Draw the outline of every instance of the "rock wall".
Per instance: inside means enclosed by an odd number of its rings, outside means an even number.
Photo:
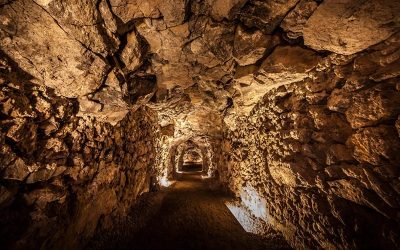
[[[0,175],[0,210],[2,215],[0,219],[0,246],[14,248],[76,249],[83,247],[85,241],[96,230],[110,227],[112,218],[125,215],[138,196],[149,189],[155,155],[154,141],[158,136],[157,118],[154,113],[147,108],[142,108],[129,112],[125,118],[115,126],[97,121],[93,118],[76,117],[78,106],[77,100],[57,96],[52,89],[30,83],[29,77],[11,66],[7,58],[2,57],[0,71]]]
[[[316,66],[304,80],[280,86],[268,92],[252,111],[249,117],[236,120],[236,130],[225,130],[223,147],[226,169],[221,178],[256,216],[270,223],[284,234],[293,247],[301,249],[327,248],[332,249],[398,249],[400,245],[400,182],[399,159],[400,142],[399,135],[400,113],[399,56],[400,40],[398,33],[387,40],[360,53],[349,56],[320,53],[318,61],[313,61]],[[307,57],[296,57],[294,62],[288,57],[281,58],[277,57],[273,59],[278,67],[268,68],[276,75],[285,74],[286,65],[305,65]]]

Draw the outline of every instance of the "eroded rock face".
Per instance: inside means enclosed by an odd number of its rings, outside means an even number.
[[[268,34],[272,33],[272,32],[279,24],[288,12],[297,4],[299,0],[280,1],[278,0],[269,1],[251,0],[241,11],[239,14],[240,20],[246,25],[250,27],[256,27]]]
[[[131,112],[115,126],[86,117],[80,118],[76,116],[78,101],[56,96],[53,90],[36,85],[21,77],[18,83],[2,70],[1,75],[0,94],[3,98],[0,102],[1,129],[0,134],[1,194],[0,205],[2,216],[1,220],[1,245],[19,248],[35,247],[58,248],[62,247],[73,248],[81,247],[85,244],[79,240],[87,240],[96,230],[109,227],[106,220],[120,216],[124,216],[140,194],[149,190],[150,186],[151,167],[155,154],[154,140],[158,135],[155,114],[147,108],[141,108],[135,112]],[[115,115],[116,109],[109,109],[110,115]],[[79,102],[81,106],[86,102]]]
[[[72,97],[82,96],[95,91],[101,84],[109,67],[103,59],[84,46],[60,26],[57,23],[49,13],[33,1],[15,1],[8,5],[6,5],[0,9],[1,27],[0,37],[2,45],[2,50],[14,59],[19,65],[24,70],[36,78],[39,83],[55,89],[63,96]]]
[[[235,35],[234,46],[234,51],[233,55],[236,61],[240,66],[244,66],[254,64],[266,54],[271,51],[276,44],[280,42],[278,36],[264,35],[261,31],[257,30],[252,32],[246,31],[246,29],[241,26],[239,26],[236,31]]]
[[[100,54],[105,57],[111,53],[116,51],[119,45],[119,39],[113,34],[117,32],[115,20],[114,20],[109,17],[111,13],[108,13],[106,7],[106,1],[100,1],[88,0],[83,2],[81,1],[71,1],[67,2],[58,0],[53,0],[49,1],[34,1],[39,5],[55,20],[62,30],[66,33],[68,37],[73,38],[85,46],[84,47],[93,52]]]
[[[157,5],[158,1],[151,1],[129,0],[111,0],[110,3],[113,13],[125,23],[126,23],[136,18],[148,17],[157,18],[161,16],[160,12]]]
[[[121,54],[121,59],[124,64],[129,71],[134,71],[140,67],[142,62],[142,57],[143,57],[142,53],[142,49],[136,33],[132,32],[127,35],[127,43],[123,50]]]
[[[384,55],[383,51],[397,43],[386,46],[376,45],[370,51],[354,57],[330,56],[318,59],[319,65],[313,68],[314,59],[302,64],[307,56],[294,63],[295,67],[290,66],[292,52],[284,56],[275,57],[273,52],[267,68],[270,72],[276,71],[295,76],[299,71],[310,73],[297,83],[283,85],[267,93],[251,112],[247,119],[236,120],[236,129],[225,131],[224,150],[227,164],[223,179],[238,196],[245,200],[248,194],[243,194],[244,187],[252,189],[252,198],[260,200],[274,200],[265,204],[267,217],[265,220],[270,222],[284,234],[297,248],[312,248],[318,245],[324,248],[356,248],[366,244],[370,246],[393,248],[399,243],[397,210],[400,206],[398,195],[398,150],[400,143],[398,129],[398,97],[397,78],[387,79],[383,82],[374,82],[368,79],[375,73],[375,63],[365,58],[382,61],[396,54],[398,49],[391,50],[390,55]],[[386,230],[396,236],[383,236],[378,232]],[[354,225],[362,227],[365,233],[357,234]],[[390,65],[381,64],[378,70],[383,71]],[[286,50],[292,47],[281,47]]]
[[[394,33],[400,21],[397,13],[400,11],[400,4],[395,1],[390,1],[372,0],[360,2],[361,1],[339,1],[329,0],[322,3],[308,20],[303,31],[305,45],[317,50],[328,50],[339,54],[348,55],[359,52],[388,38]]]
[[[227,0],[229,1],[221,0],[208,0],[208,4],[210,5],[211,9],[211,15],[214,19],[218,21],[222,21],[225,18],[230,20],[233,19],[234,15],[240,10],[247,1],[248,0]]]
[[[346,112],[346,116],[353,128],[357,128],[374,125],[380,122],[386,121],[392,119],[394,119],[399,111],[400,93],[396,90],[390,89],[384,89],[380,85],[379,87],[366,90],[367,91],[362,91],[353,97],[352,103],[349,107]]]
[[[271,85],[273,84],[278,86],[303,80],[303,79],[307,77],[309,72],[316,67],[319,61],[319,56],[314,53],[313,51],[300,48],[301,47],[283,46],[278,46],[273,52],[262,64],[258,72],[257,78],[263,82],[267,84],[269,81]]]
[[[384,164],[388,161],[393,164],[397,164],[399,160],[399,157],[397,153],[400,146],[400,144],[397,138],[391,136],[395,135],[395,131],[394,127],[381,125],[375,128],[366,128],[361,130],[357,133],[352,136],[349,143],[354,147],[354,157],[361,162],[365,162],[374,165],[378,165]]]
[[[313,0],[301,0],[294,9],[289,12],[283,20],[280,26],[287,32],[287,36],[292,39],[296,39],[302,36],[304,27],[306,23],[309,18],[313,13],[318,6],[317,2]]]

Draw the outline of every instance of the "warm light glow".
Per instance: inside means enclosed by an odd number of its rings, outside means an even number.
[[[251,213],[245,206],[237,202],[232,202],[226,201],[225,204],[232,214],[240,224],[246,232],[248,232],[256,234],[261,234],[266,224],[267,223],[262,220],[258,218],[257,218],[253,215]]]
[[[175,181],[173,181],[169,180],[168,175],[167,169],[166,168],[163,172],[163,175],[158,177],[158,182],[160,186],[164,187],[168,187],[175,183]]]
[[[250,186],[246,186],[241,190],[240,195],[241,199],[244,205],[250,210],[253,215],[264,220],[265,221],[267,221],[268,217],[267,211],[266,208],[266,200],[258,194],[254,187]]]
[[[201,175],[201,178],[204,179],[209,179],[213,177],[209,175],[208,175]]]
[[[168,178],[164,176],[160,178],[159,177],[159,181],[158,179],[160,185],[164,187],[168,187],[172,185],[174,182],[175,181],[172,181],[168,180]]]

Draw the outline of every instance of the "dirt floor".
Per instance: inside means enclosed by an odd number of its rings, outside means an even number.
[[[263,237],[245,232],[237,220],[223,203],[224,197],[222,193],[210,190],[207,181],[202,180],[199,172],[182,173],[179,181],[169,188],[163,191],[148,194],[133,210],[132,214],[111,232],[99,233],[88,246],[89,249],[133,249],[144,250],[173,249],[177,250],[182,249],[217,249],[221,250],[236,249],[240,250],[263,249],[290,249],[285,240],[275,234],[270,237]]]

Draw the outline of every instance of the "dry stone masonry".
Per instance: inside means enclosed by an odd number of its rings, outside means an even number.
[[[227,205],[234,213],[245,214],[249,220],[240,220],[248,231],[262,235],[270,234],[273,229],[282,234],[294,249],[400,249],[400,4],[398,0],[73,0],[0,0],[0,213],[0,246],[9,249],[82,249],[95,233],[111,230],[117,220],[126,218],[142,194],[172,185],[185,162],[201,158],[202,178],[214,180],[235,199]]]

